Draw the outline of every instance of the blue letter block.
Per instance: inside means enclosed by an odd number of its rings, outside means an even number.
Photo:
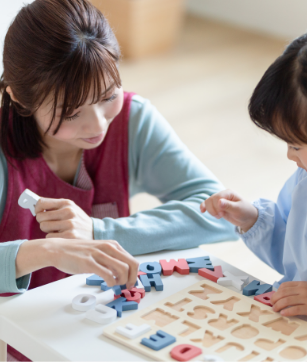
[[[161,263],[155,262],[146,262],[141,264],[140,265],[139,270],[145,273],[149,276],[151,276],[155,274],[157,274],[161,275],[162,268],[160,264]]]
[[[114,292],[114,293],[116,296],[121,294],[122,291],[121,286],[117,285],[115,286],[113,286],[112,289]]]
[[[209,256],[204,256],[206,257],[201,257],[185,259],[189,265],[191,274],[192,273],[198,273],[198,270],[202,268],[206,268],[210,270],[214,271],[214,267],[213,267],[211,262]]]
[[[134,310],[138,309],[138,303],[133,301],[126,302],[126,298],[121,297],[105,305],[116,310],[117,311],[117,315],[118,317],[122,317],[122,313],[123,311]]]
[[[112,289],[113,289],[113,290],[115,294],[116,295],[120,295],[122,290],[127,289],[126,285],[116,285],[112,287],[108,287],[106,282],[103,282],[101,285],[101,290],[108,291],[106,290]],[[138,280],[135,284],[135,287],[138,283]]]
[[[157,292],[158,291],[163,291],[163,284],[161,278],[159,274],[154,274],[150,277],[149,275],[140,275],[140,279],[142,284],[143,284],[145,291],[145,292],[149,292],[151,291],[151,287],[154,286]]]
[[[112,288],[110,287],[108,287],[106,282],[102,282],[104,283],[101,283],[101,290],[106,291]]]
[[[175,342],[176,342],[176,338],[173,336],[161,330],[158,330],[155,335],[151,335],[149,339],[144,337],[141,341],[141,345],[142,344],[156,351],[160,350]]]
[[[260,282],[255,280],[252,281],[252,282],[245,287],[243,289],[243,295],[249,296],[254,295],[260,295],[272,291],[272,285],[266,284],[260,285]]]
[[[86,285],[96,286],[100,286],[104,281],[104,279],[103,279],[97,275],[93,274],[95,275],[89,276],[91,277],[86,278]]]

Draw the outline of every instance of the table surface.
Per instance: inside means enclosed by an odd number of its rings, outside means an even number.
[[[85,313],[73,310],[71,304],[72,300],[76,295],[86,293],[96,295],[98,304],[103,292],[96,286],[89,286],[85,284],[87,273],[70,277],[27,292],[23,294],[7,298],[0,298],[0,340],[10,344],[31,359],[35,361],[61,361],[65,360],[76,361],[95,361],[99,360],[118,361],[139,361],[150,360],[142,355],[106,338],[103,334],[104,326],[85,319]],[[171,276],[162,277],[164,288],[163,292],[158,292],[153,288],[140,303],[139,310],[143,309],[203,279],[202,277],[195,273],[187,275],[180,275],[176,272]],[[223,270],[227,270],[236,275],[248,275],[233,266],[222,261],[199,248],[185,250],[161,252],[136,257],[139,262],[152,261],[197,257],[209,255],[214,266],[221,265]],[[123,312],[123,318],[130,315],[136,311]]]

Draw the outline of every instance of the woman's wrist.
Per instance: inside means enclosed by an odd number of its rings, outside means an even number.
[[[16,258],[15,264],[16,266],[16,278],[19,278],[23,276],[31,273],[35,271],[49,266],[53,266],[52,249],[52,244],[50,239],[37,239],[33,240],[29,240],[20,245]]]

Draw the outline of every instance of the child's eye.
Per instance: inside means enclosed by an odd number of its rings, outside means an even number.
[[[80,112],[79,112],[74,115],[70,117],[66,117],[65,120],[70,121],[72,121],[79,117]]]
[[[300,148],[292,146],[290,147],[296,151],[299,151],[300,149]]]
[[[115,100],[117,98],[118,94],[114,94],[110,97],[105,99],[102,99],[102,102],[111,102]]]

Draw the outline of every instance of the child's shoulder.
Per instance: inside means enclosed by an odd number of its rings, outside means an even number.
[[[307,174],[306,170],[302,168],[298,168],[296,172],[295,171],[297,184],[304,180],[307,180]]]

